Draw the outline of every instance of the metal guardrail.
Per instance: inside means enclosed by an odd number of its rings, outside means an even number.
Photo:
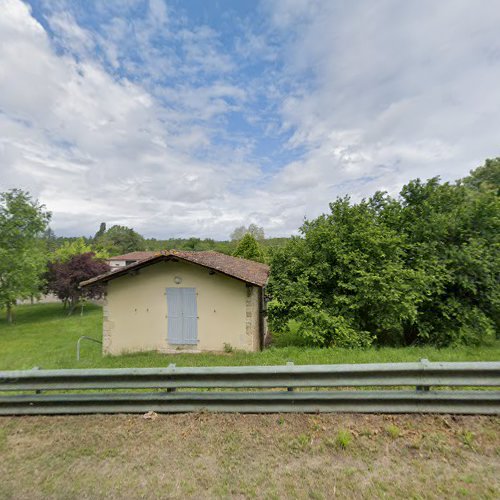
[[[430,390],[431,387],[500,387],[500,362],[444,363],[431,363],[424,359],[418,363],[330,365],[306,365],[185,368],[170,365],[165,368],[75,370],[36,370],[0,372],[0,391],[37,391],[37,394],[0,395],[0,414],[112,413],[119,412],[145,412],[151,410],[161,412],[210,411],[245,412],[368,412],[396,413],[401,412],[472,413],[489,414],[500,413],[500,390]],[[368,387],[398,387],[391,390],[336,390],[332,388]],[[47,393],[45,391],[77,391],[95,390],[115,392]],[[117,392],[124,389],[131,390],[156,389],[156,392]],[[208,391],[205,389],[231,389],[238,391]],[[416,390],[401,390],[400,387],[415,387]],[[181,388],[197,390],[177,392]],[[303,388],[316,388],[306,392]]]

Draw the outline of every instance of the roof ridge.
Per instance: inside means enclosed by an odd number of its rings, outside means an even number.
[[[258,286],[264,286],[267,281],[269,273],[269,265],[211,250],[203,251],[190,251],[162,250],[155,252],[145,252],[152,254],[146,258],[124,267],[116,269],[82,282],[81,285],[85,286],[99,282],[105,282],[116,278],[128,273],[129,271],[153,264],[163,259],[168,260],[175,257],[181,260],[210,269],[217,271],[227,276]]]

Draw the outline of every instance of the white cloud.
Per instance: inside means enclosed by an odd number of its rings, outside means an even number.
[[[76,54],[87,55],[95,48],[95,43],[94,38],[91,33],[81,28],[67,12],[59,12],[49,17],[49,23],[54,31],[61,34],[60,40],[65,43],[65,49],[71,51]]]
[[[159,227],[161,235],[197,232],[210,235],[214,219],[211,211],[219,205],[232,184],[250,176],[245,165],[228,165],[222,157],[220,164],[197,160],[190,153],[210,144],[209,134],[203,128],[189,127],[185,109],[208,113],[205,117],[197,115],[195,119],[207,119],[224,110],[225,98],[244,99],[244,91],[232,86],[220,83],[196,93],[186,87],[171,98],[189,98],[189,105],[176,114],[163,107],[150,92],[124,78],[118,80],[107,73],[101,65],[87,57],[78,61],[68,54],[57,55],[41,25],[34,21],[26,5],[13,0],[2,0],[3,14],[0,26],[0,127],[1,189],[17,186],[28,188],[53,211],[55,229],[73,233],[92,233],[98,220],[105,220],[128,224],[150,234],[150,227]],[[84,32],[77,30],[67,14],[52,24],[53,29],[62,28],[61,36],[68,41],[67,48]],[[196,222],[191,230],[184,214],[199,214],[204,223]],[[161,223],[151,223],[151,217],[157,218]]]
[[[50,35],[32,15],[28,5],[18,0],[0,0],[0,191],[16,186],[30,190],[54,212],[53,229],[64,234],[93,234],[101,221],[130,225],[145,234],[158,237],[185,236],[227,237],[235,226],[254,222],[265,227],[268,234],[283,235],[296,230],[305,216],[312,217],[325,210],[337,195],[351,194],[355,200],[382,188],[394,192],[411,178],[441,175],[448,180],[462,176],[487,157],[498,155],[498,116],[500,112],[500,42],[497,36],[500,12],[493,2],[444,1],[440,2],[331,2],[297,0],[263,3],[256,14],[262,21],[253,27],[251,20],[234,20],[239,30],[231,48],[211,26],[194,25],[163,1],[150,1],[142,16],[134,15],[138,2],[97,3],[99,29],[78,24],[70,3],[44,3]],[[248,132],[233,127],[233,117],[253,128]]]
[[[288,145],[293,148],[302,147],[306,151],[302,158],[286,166],[275,179],[274,189],[281,191],[294,190],[298,200],[304,201],[310,215],[324,211],[326,202],[337,194],[351,194],[355,198],[364,197],[380,187],[395,192],[411,178],[439,175],[446,179],[456,179],[481,163],[485,157],[499,155],[498,130],[494,123],[500,111],[500,94],[497,89],[500,78],[500,42],[496,33],[500,18],[500,10],[494,2],[471,3],[466,1],[440,2],[354,2],[341,4],[333,2],[300,2],[294,1],[267,4],[274,28],[282,30],[289,43],[284,47],[285,69],[290,78],[309,73],[314,76],[284,101],[281,109],[284,126],[293,132]]]

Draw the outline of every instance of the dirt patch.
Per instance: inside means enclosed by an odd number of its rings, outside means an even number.
[[[376,415],[238,415],[202,414],[160,415],[153,419],[144,419],[142,415],[30,417],[0,417],[0,498],[196,498],[228,497],[237,498],[364,498],[401,496],[419,498],[433,498],[469,496],[487,498],[500,498],[500,417],[468,417],[417,415],[388,416]]]

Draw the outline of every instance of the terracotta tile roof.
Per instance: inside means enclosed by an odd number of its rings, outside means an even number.
[[[133,252],[136,253],[146,253],[150,254],[148,257],[137,262],[124,267],[118,268],[80,283],[80,286],[86,286],[100,282],[106,282],[128,273],[132,270],[151,265],[163,260],[180,260],[193,263],[248,283],[263,287],[267,282],[269,274],[269,266],[264,264],[241,258],[227,255],[213,251],[173,251],[149,252]]]
[[[153,256],[157,254],[157,252],[151,251],[136,251],[125,254],[108,258],[107,260],[134,260],[138,261],[139,260],[143,260]]]

